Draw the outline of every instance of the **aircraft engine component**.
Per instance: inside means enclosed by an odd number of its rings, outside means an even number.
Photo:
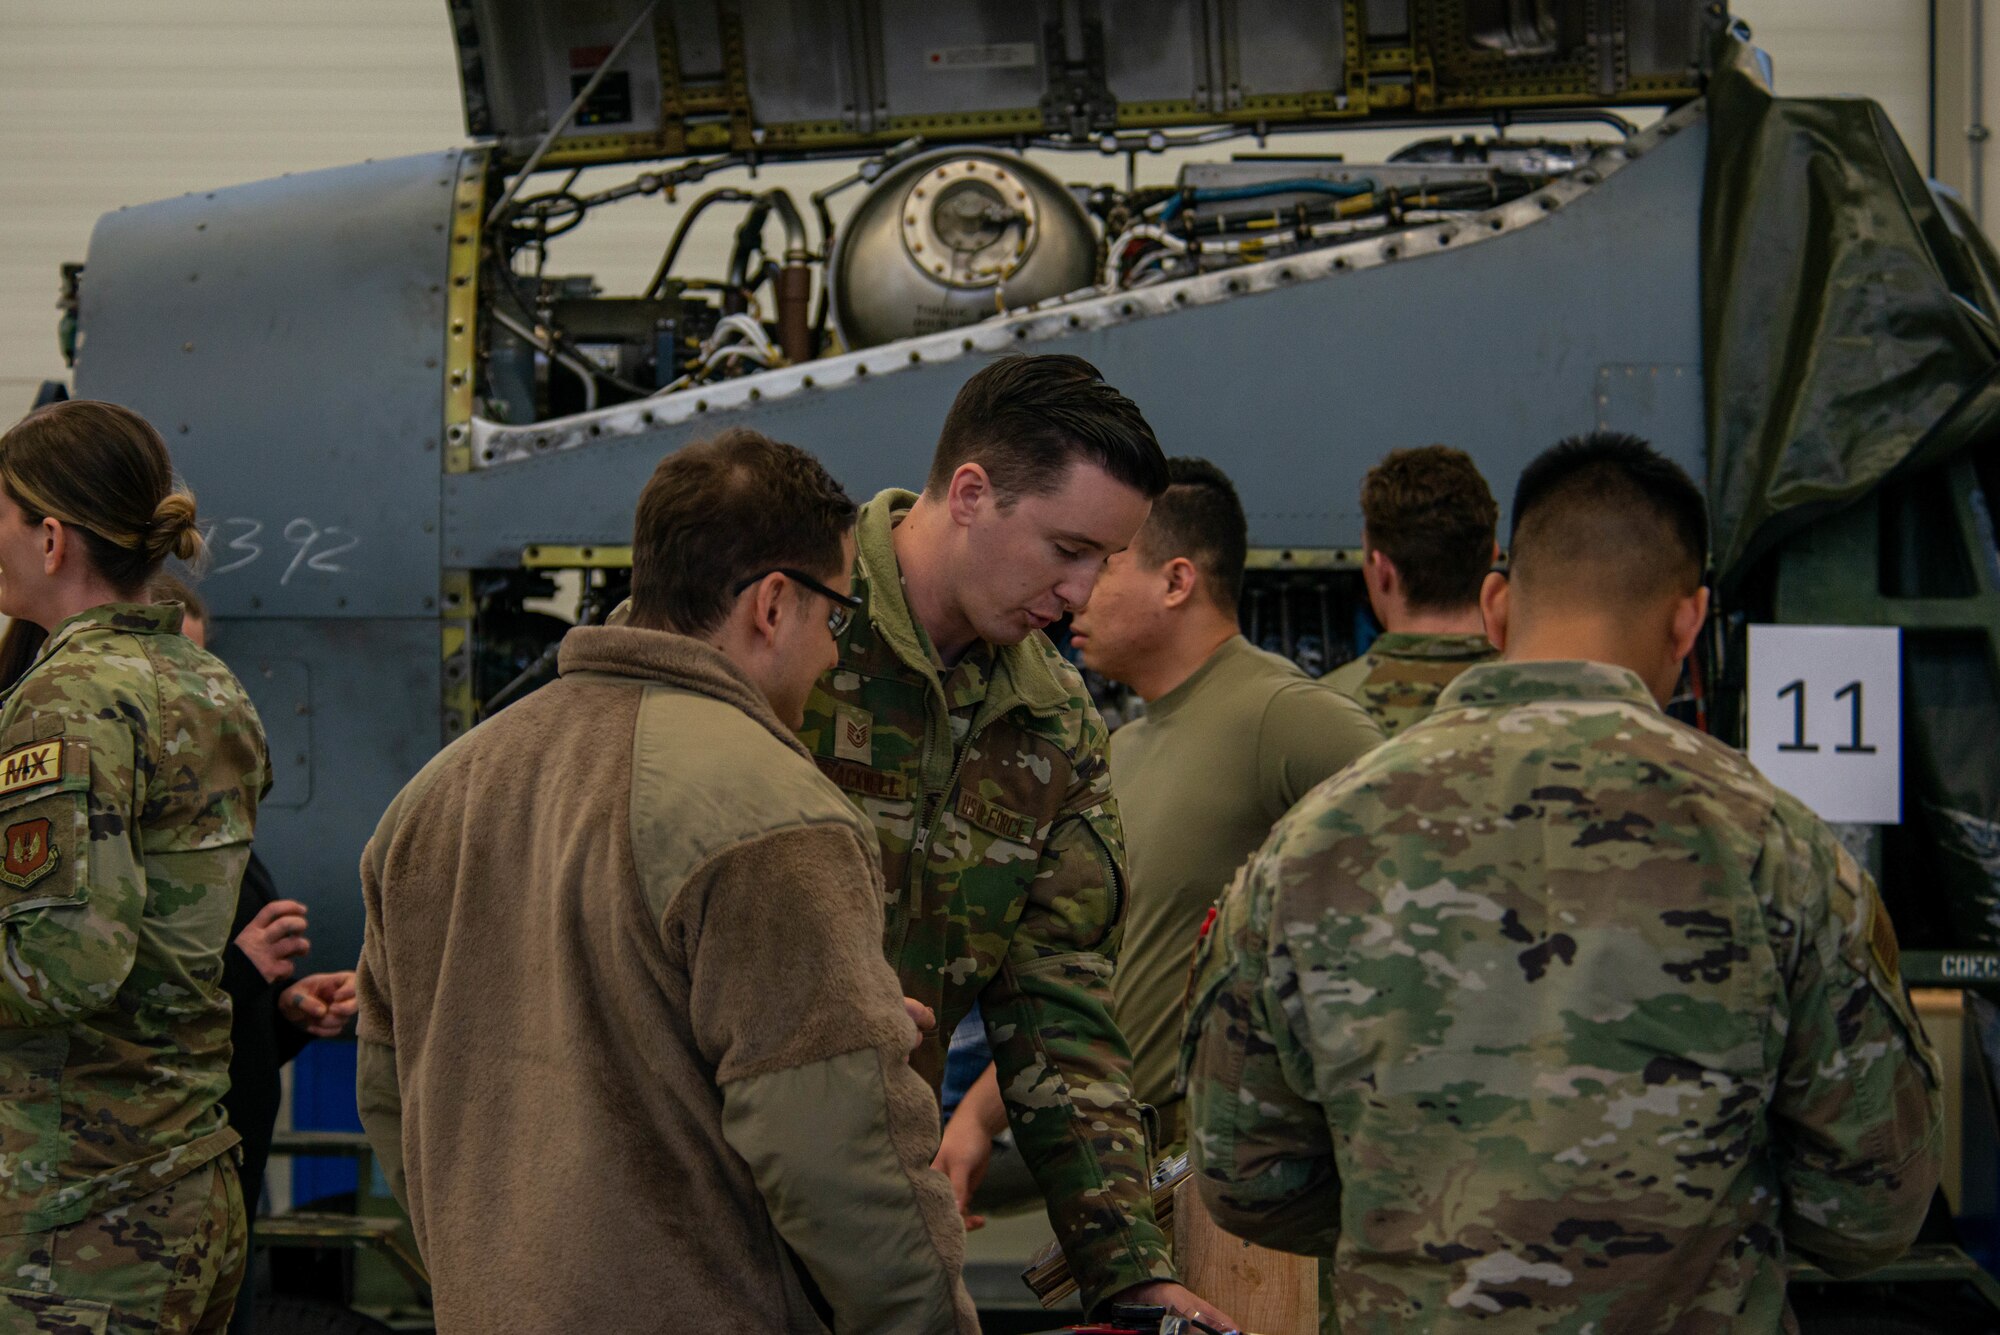
[[[859,205],[842,233],[833,268],[836,318],[844,341],[854,349],[954,328],[1093,285],[1097,268],[1097,237],[1083,208],[1059,182],[1025,160],[1000,151],[951,151],[912,159],[883,177]]]
[[[1547,57],[1557,54],[1561,48],[1562,24],[1550,0],[1481,0],[1467,6],[1466,17],[1469,36],[1477,46],[1516,58]]]
[[[813,449],[856,496],[916,479],[950,400],[971,370],[1003,352],[1074,348],[1143,406],[1173,452],[1211,452],[1236,476],[1257,545],[1273,554],[1245,594],[1255,639],[1320,671],[1360,647],[1354,574],[1331,553],[1358,545],[1360,473],[1386,448],[1416,439],[1467,441],[1491,477],[1511,477],[1535,448],[1595,421],[1648,436],[1696,471],[1704,456],[1698,239],[1708,132],[1695,105],[1637,132],[1604,105],[1686,102],[1701,91],[1699,37],[1723,18],[1698,0],[1633,0],[1646,22],[1555,7],[1563,58],[1521,67],[1479,45],[1473,29],[1525,42],[1544,26],[1539,0],[1274,7],[1223,50],[1204,5],[1046,7],[1083,23],[994,28],[978,5],[947,0],[937,30],[778,21],[774,0],[668,0],[522,185],[518,175],[576,98],[572,52],[611,48],[648,1],[453,0],[478,146],[210,191],[112,213],[97,229],[77,291],[76,392],[125,402],[160,423],[218,532],[204,592],[270,732],[277,785],[260,815],[259,843],[287,889],[311,903],[332,957],[360,948],[352,860],[387,800],[436,748],[549,678],[554,613],[601,621],[627,577],[633,499],[665,452],[740,422]],[[559,239],[638,198],[668,204],[660,254],[631,256],[636,283],[575,270]],[[1433,142],[1391,161],[1349,160],[1233,141],[1378,119],[1421,114]],[[1424,108],[1401,77],[1413,33],[1427,34]],[[853,174],[811,189],[789,169],[845,159]],[[1577,118],[1623,131],[1617,144],[1563,142]],[[1167,30],[1190,33],[1186,64],[1149,55]],[[735,228],[729,248],[684,245],[696,225]],[[1509,127],[1550,126],[1556,142],[1487,132],[1500,108]],[[541,572],[566,572],[558,608]]]

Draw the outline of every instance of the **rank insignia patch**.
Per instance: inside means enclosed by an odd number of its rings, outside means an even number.
[[[51,821],[45,817],[9,825],[4,832],[4,860],[0,860],[0,880],[15,887],[24,889],[36,883],[55,868],[60,857],[51,839]]]
[[[872,761],[872,716],[864,711],[845,705],[836,706],[833,724],[836,733],[834,751],[836,759],[867,764]]]

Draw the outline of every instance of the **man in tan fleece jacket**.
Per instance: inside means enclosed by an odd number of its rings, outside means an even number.
[[[666,458],[641,495],[635,526],[632,610],[623,625],[575,628],[562,643],[559,680],[483,723],[437,756],[394,801],[362,857],[367,924],[360,970],[360,1113],[430,1268],[443,1335],[563,1331],[977,1331],[960,1277],[964,1238],[947,1180],[928,1167],[938,1143],[936,1104],[905,1058],[918,1036],[881,950],[884,892],[874,829],[812,765],[793,736],[814,679],[834,662],[834,636],[852,614],[853,504],[809,454],[740,429]]]

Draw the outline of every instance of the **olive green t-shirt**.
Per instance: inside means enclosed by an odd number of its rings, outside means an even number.
[[[1174,1089],[1184,995],[1192,953],[1203,917],[1239,867],[1262,844],[1272,824],[1310,790],[1382,741],[1382,731],[1357,703],[1307,676],[1287,659],[1261,651],[1239,635],[1227,641],[1184,683],[1148,705],[1146,715],[1111,734],[1110,774],[1126,832],[1130,898],[1113,986],[1115,1019],[1132,1047],[1134,1094],[1160,1111],[1163,1149],[1180,1143],[1179,1097]]]

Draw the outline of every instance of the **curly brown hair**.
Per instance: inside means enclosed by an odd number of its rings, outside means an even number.
[[[1399,573],[1412,609],[1454,612],[1477,603],[1484,578],[1492,563],[1498,508],[1487,483],[1467,453],[1441,444],[1392,451],[1365,475],[1360,497],[1366,546],[1386,555]]]

